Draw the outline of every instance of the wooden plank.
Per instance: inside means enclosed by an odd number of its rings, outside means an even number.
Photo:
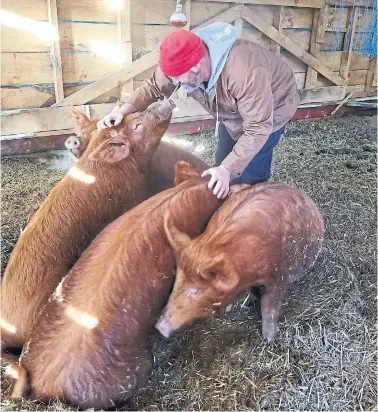
[[[271,40],[263,33],[253,28],[249,25],[244,25],[243,32],[243,39],[246,40],[253,42],[266,49],[269,50],[271,46]]]
[[[119,68],[119,62],[112,61],[105,57],[102,57],[93,53],[62,53],[63,77],[64,82],[69,82],[73,83],[82,82],[94,82],[113,72]]]
[[[316,57],[320,57],[318,56],[320,49],[320,45],[317,41],[319,31],[318,29],[319,25],[320,11],[317,9],[313,9],[313,25],[311,35],[309,53]],[[314,69],[308,66],[306,75],[305,88],[309,88],[313,87],[316,81],[317,73]]]
[[[294,73],[297,85],[298,90],[302,90],[304,88],[305,84],[305,80],[306,74],[304,73]]]
[[[325,31],[325,26],[327,18],[328,12],[328,6],[324,6],[321,10],[314,10],[313,19],[313,25],[311,34],[310,49],[310,54],[317,58],[319,58],[321,46],[324,41]],[[312,68],[308,66],[306,77],[306,81],[305,88],[311,88],[315,86],[317,76],[317,72]]]
[[[214,2],[224,2],[228,3],[230,2],[234,3],[249,4],[270,5],[294,7],[318,8],[322,8],[324,4],[324,0],[299,0],[301,1],[295,0],[201,0],[199,1]]]
[[[110,22],[116,25],[117,19],[117,5],[120,3],[116,1],[92,0],[60,0],[58,3],[58,14],[60,19],[81,22],[79,21],[102,22]]]
[[[227,10],[199,25],[195,27],[192,31],[195,32],[213,23],[221,21],[231,23],[240,17],[244,17],[241,14],[242,6],[237,5]]]
[[[344,0],[343,2],[343,6],[346,7],[368,7],[372,8],[375,0],[368,0],[370,1],[362,0]],[[334,6],[338,6],[340,5],[339,0],[326,0],[326,4]]]
[[[192,10],[191,4],[191,0],[185,0],[184,3],[183,7],[183,11],[187,18],[187,25],[183,28],[186,30],[190,30],[191,28],[192,23],[191,20],[191,8]]]
[[[368,68],[365,85],[365,91],[370,92],[372,87],[377,86],[374,83],[374,78],[376,84],[377,73],[377,58],[375,57],[375,58],[370,60],[369,63]]]
[[[163,37],[174,30],[174,27],[167,25],[150,25],[152,26],[144,25],[140,25],[132,24],[131,36],[133,48],[133,61],[139,56],[144,54],[149,53],[159,47],[159,45]]]
[[[275,28],[256,16],[245,7],[243,7],[242,14],[245,20],[246,20],[260,30],[270,38],[278,43],[283,47],[310,66],[329,79],[337,85],[343,85],[345,82],[341,77],[336,75],[318,59],[312,56],[283,34],[278,32]]]
[[[56,104],[57,106],[61,106],[81,104],[82,101],[86,102],[94,99],[100,96],[110,89],[118,86],[122,83],[131,79],[136,75],[145,70],[153,65],[157,64],[158,58],[158,52],[156,49],[155,51],[146,55],[135,61],[128,67],[120,69],[88,86],[76,93],[64,99]]]
[[[103,54],[107,52],[108,57],[116,61],[118,56],[112,56],[112,51],[105,47],[107,43],[114,48],[118,41],[117,34],[117,25],[112,25],[100,23],[96,24],[78,23],[63,23],[65,22],[59,24],[59,32],[62,52],[94,52],[98,54]]]
[[[274,13],[272,25],[280,32],[282,32],[283,24],[285,13],[285,6],[281,6],[276,9]],[[279,44],[272,40],[270,49],[275,55],[279,56],[281,51],[281,48]]]
[[[138,74],[157,64],[158,58],[158,50],[154,50],[154,51],[133,62],[130,66],[117,70],[108,76],[98,81],[57,103],[56,105],[61,106],[85,103],[100,96],[108,90],[120,85],[121,83],[133,78]],[[229,21],[233,21],[240,16],[240,6],[235,6],[220,15],[216,18],[211,19],[207,22],[197,27],[193,30],[194,32],[210,23],[218,20]]]
[[[300,99],[301,104],[316,103],[323,103],[342,100],[345,96],[346,90],[346,86],[334,86],[332,87],[326,87],[311,89],[306,89],[299,91]]]
[[[355,32],[357,21],[357,17],[359,13],[357,6],[350,11],[350,20],[348,26],[348,31],[345,37],[343,51],[341,60],[340,71],[340,76],[346,80],[348,80],[348,75],[350,63],[350,53],[352,50],[354,42]]]
[[[54,106],[49,108],[37,109],[16,110],[1,113],[0,116],[2,130],[2,134],[6,135],[26,133],[32,133],[56,130],[63,130],[72,128],[72,123],[70,107],[68,106],[60,107]],[[177,109],[173,114],[172,122],[180,122],[183,117],[187,118],[193,116],[202,116],[205,118],[212,118],[197,102],[190,98],[186,99],[174,99]],[[103,103],[105,104],[87,105],[75,105],[76,108],[84,113],[88,107],[93,117],[102,117],[109,113],[115,106],[115,103]]]
[[[53,77],[52,68],[50,64],[49,53],[2,53],[2,62],[1,83],[2,85],[15,84],[46,83],[52,83]]]
[[[243,36],[243,19],[240,17],[235,20],[234,25],[237,31],[237,36],[240,40]]]
[[[46,89],[36,87],[31,85],[30,86],[16,87],[1,87],[1,110],[24,108],[30,108],[41,107],[45,105],[50,105],[55,102],[55,98],[54,93],[53,86],[52,83],[50,88],[44,88]]]
[[[57,5],[56,0],[47,0],[48,10],[48,19],[51,26],[55,29],[57,37],[51,40],[51,57],[53,73],[55,96],[56,102],[64,98],[63,82],[62,67],[62,62],[60,48],[59,33],[58,24]]]
[[[126,67],[132,63],[132,53],[131,30],[131,11],[130,0],[122,0],[122,6],[118,11],[117,24],[118,38],[124,58],[121,63],[121,67]],[[130,80],[120,85],[119,90],[119,94],[121,101],[125,101],[129,95],[133,92],[133,79]]]
[[[230,4],[226,3],[210,3],[193,0],[191,0],[191,26],[194,27],[199,25],[225,11],[230,8]],[[174,6],[171,1],[170,9],[174,9]],[[167,9],[163,9],[165,15]]]
[[[119,98],[120,98],[119,93],[119,87],[117,87],[110,90],[98,97],[87,103],[89,104],[110,103],[116,103]],[[74,85],[76,86],[69,85],[64,87],[65,97],[67,97],[88,86],[87,84],[83,84],[81,85]]]
[[[48,20],[47,13],[47,4],[45,0],[32,0],[34,1],[26,0],[2,0],[1,5],[1,9],[35,20]]]
[[[351,86],[358,85],[365,85],[366,81],[367,74],[367,70],[357,70],[353,71],[350,71],[349,73],[347,85]]]
[[[48,38],[44,39],[39,38],[35,36],[27,34],[25,31],[17,29],[13,27],[2,24],[1,27],[1,53],[10,52],[14,53],[27,52],[43,52],[47,53],[50,49],[50,41]]]

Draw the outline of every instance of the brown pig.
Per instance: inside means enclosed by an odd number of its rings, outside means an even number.
[[[89,141],[87,149],[65,177],[56,185],[36,212],[19,238],[13,250],[3,276],[1,287],[1,329],[2,349],[19,350],[27,339],[30,331],[42,307],[61,280],[65,276],[82,252],[99,232],[109,223],[145,199],[147,195],[148,168],[150,160],[169,124],[172,112],[172,106],[166,103],[162,109],[158,104],[143,113],[135,113],[127,116],[120,125],[112,128],[93,132]]]
[[[191,164],[197,171],[202,172],[211,167],[195,155],[184,149],[169,143],[161,142],[152,157],[149,167],[148,195],[151,196],[174,186],[174,166],[179,161],[185,161]],[[66,140],[65,145],[76,157],[80,157],[84,152],[89,143],[92,132],[97,129],[97,118],[91,119],[84,114],[72,107],[72,119],[76,136],[71,136]]]
[[[148,199],[107,226],[95,239],[61,283],[42,311],[20,358],[20,364],[9,367],[7,372],[18,378],[13,394],[15,398],[27,395],[45,401],[57,398],[81,408],[107,408],[128,398],[147,379],[151,366],[151,336],[157,319],[168,298],[172,286],[174,274],[174,254],[164,233],[164,216],[169,209],[171,218],[179,229],[193,236],[199,235],[212,215],[222,203],[207,187],[207,181],[186,163],[181,162],[176,167],[175,187]]]
[[[263,183],[250,187],[246,186],[231,196],[214,215],[203,234],[192,240],[189,235],[177,228],[173,219],[168,215],[165,222],[165,227],[168,238],[176,253],[177,265],[177,274],[172,294],[164,311],[156,326],[163,336],[168,337],[172,332],[197,319],[206,317],[234,301],[241,292],[253,287],[264,287],[261,304],[263,336],[270,342],[274,339],[278,331],[277,323],[280,305],[289,284],[313,265],[321,249],[324,229],[321,215],[316,205],[307,195],[289,186],[278,183]]]

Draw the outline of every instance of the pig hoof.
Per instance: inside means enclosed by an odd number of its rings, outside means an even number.
[[[263,336],[267,341],[269,343],[273,342],[275,339],[279,331],[278,325],[274,324],[270,324],[270,325],[263,326]]]

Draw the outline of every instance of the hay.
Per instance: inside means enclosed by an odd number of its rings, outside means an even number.
[[[261,321],[258,301],[248,294],[244,294],[228,314],[220,313],[212,319],[201,321],[168,340],[160,339],[155,346],[156,363],[148,383],[124,406],[123,410],[333,410],[371,410],[376,407],[377,393],[376,306],[376,130],[367,117],[350,116],[310,123],[298,122],[289,125],[285,136],[276,151],[273,178],[301,188],[317,202],[325,218],[326,234],[324,249],[312,271],[291,287],[284,304],[279,337],[275,343],[268,345],[261,339]],[[4,260],[28,217],[62,173],[49,163],[40,164],[38,158],[24,157],[3,160],[3,212]],[[214,156],[215,142],[210,133],[193,136],[183,136],[174,140],[211,162]],[[23,409],[42,410],[47,408],[37,403],[13,404],[3,401],[3,411]],[[53,404],[48,410],[66,410],[62,404]]]

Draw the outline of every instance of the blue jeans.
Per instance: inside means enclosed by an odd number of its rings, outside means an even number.
[[[285,126],[271,134],[266,142],[257,154],[253,157],[240,176],[231,181],[231,184],[236,184],[245,183],[250,185],[269,180],[271,173],[271,167],[273,151],[285,129]],[[216,164],[218,167],[232,150],[236,142],[232,138],[224,125],[219,125],[219,139],[216,154]]]

